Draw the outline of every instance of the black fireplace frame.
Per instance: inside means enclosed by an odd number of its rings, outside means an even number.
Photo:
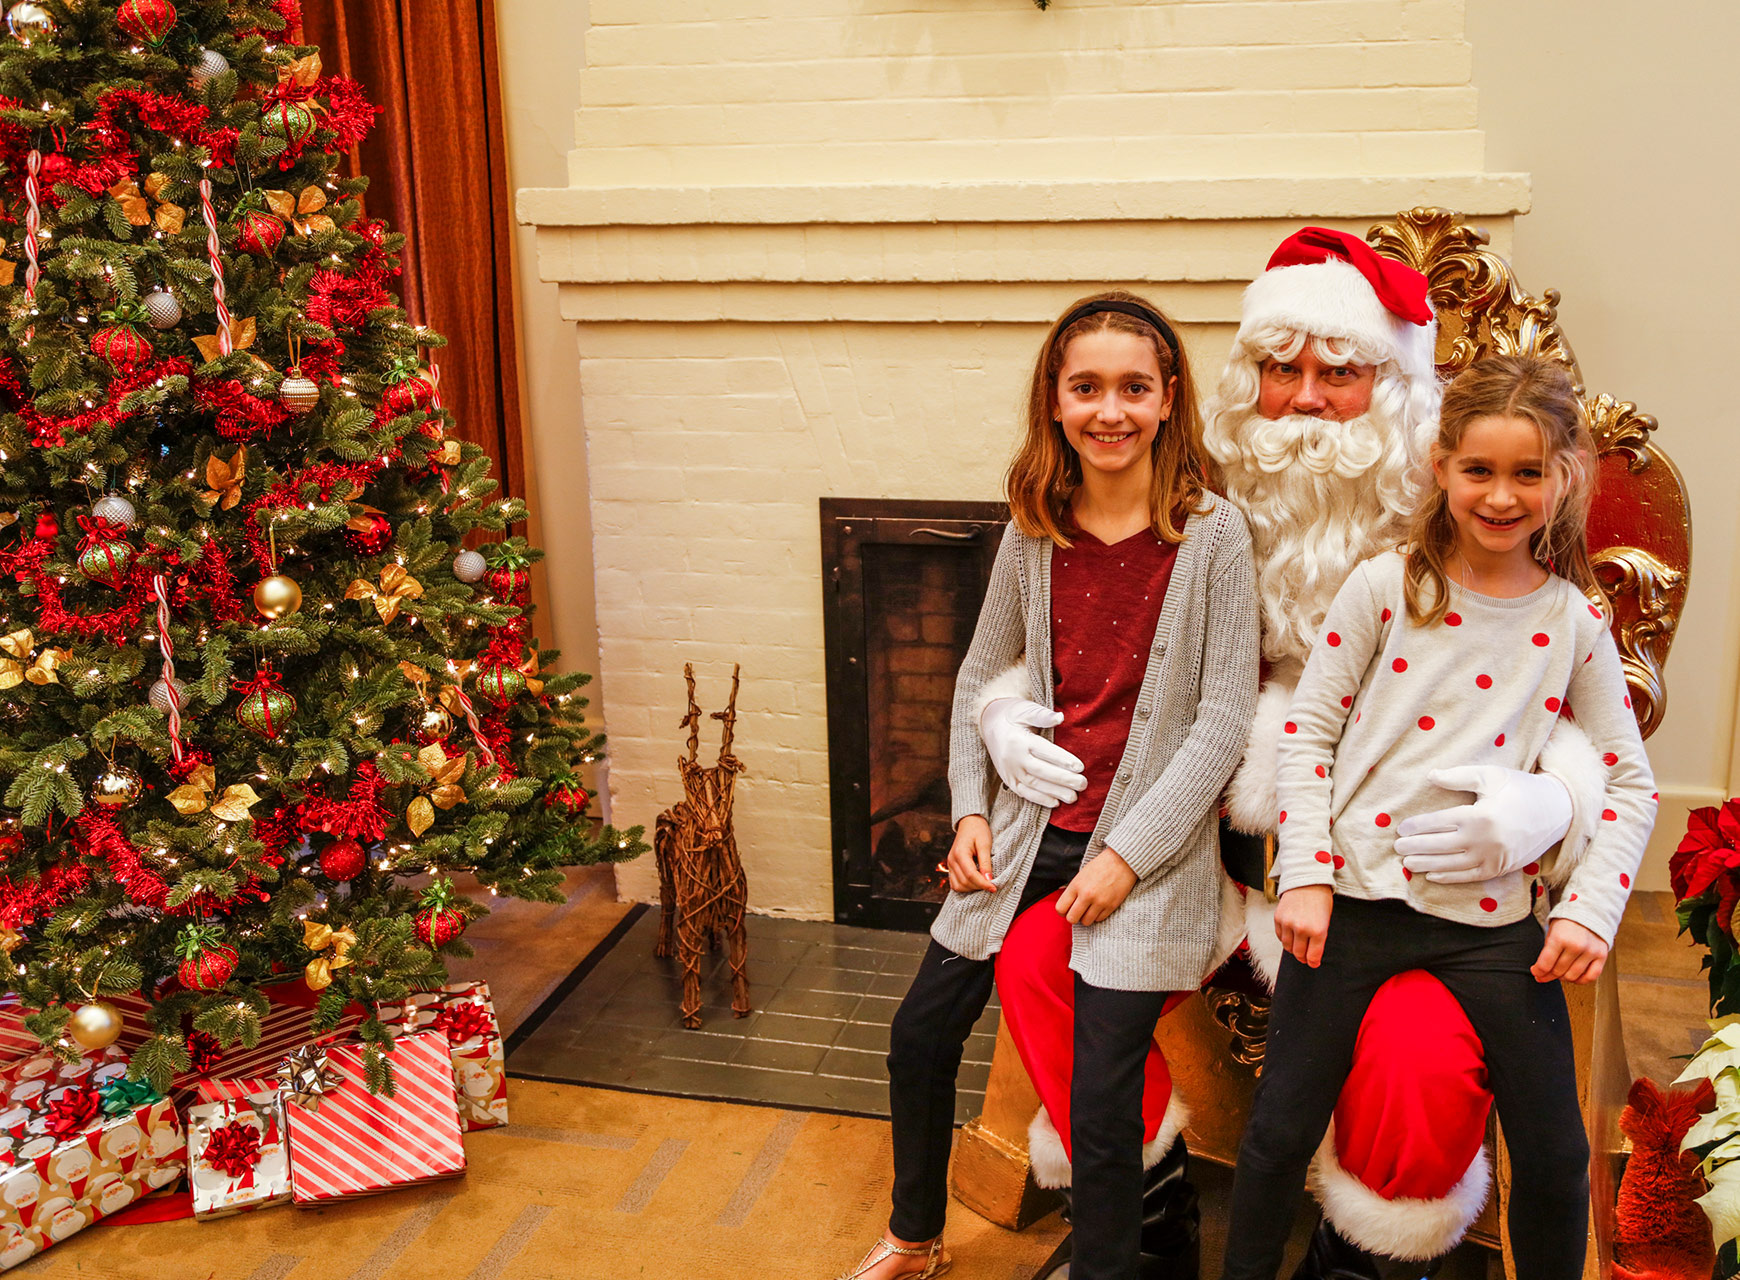
[[[835,921],[844,924],[909,931],[927,930],[938,909],[938,903],[876,896],[873,891],[870,813],[870,750],[868,717],[868,649],[863,548],[870,544],[958,546],[979,552],[982,584],[986,582],[1009,514],[1001,502],[820,498],[827,693],[830,795]]]

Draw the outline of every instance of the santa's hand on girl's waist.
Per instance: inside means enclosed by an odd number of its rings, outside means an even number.
[[[1001,697],[988,703],[980,715],[980,732],[990,758],[1004,786],[1023,799],[1050,809],[1061,803],[1072,803],[1087,784],[1082,763],[1076,756],[1042,736],[1037,730],[1062,724],[1063,714],[1026,699]]]
[[[1431,771],[1427,779],[1438,788],[1475,794],[1473,803],[1410,817],[1400,822],[1394,848],[1408,870],[1438,884],[1458,884],[1493,879],[1536,862],[1564,836],[1571,822],[1572,808],[1568,791],[1553,777],[1489,765],[1474,765]]]

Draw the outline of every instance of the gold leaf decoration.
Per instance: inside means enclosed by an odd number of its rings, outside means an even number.
[[[245,351],[254,344],[257,334],[256,320],[252,317],[232,320],[228,328],[232,349],[236,351]],[[222,355],[219,335],[196,335],[192,340],[207,363],[219,359]]]
[[[27,682],[36,685],[59,684],[58,666],[72,658],[69,650],[58,648],[46,648],[39,654],[33,654],[36,642],[31,630],[24,627],[0,638],[0,675],[0,690],[8,690]]]
[[[361,579],[354,579],[345,592],[345,600],[368,599],[372,601],[383,625],[389,624],[397,617],[404,602],[424,595],[424,588],[403,566],[395,563],[382,567],[379,588]]]
[[[433,825],[434,811],[432,803],[428,797],[419,795],[408,806],[406,814],[406,822],[416,836],[421,836]]]
[[[206,481],[209,488],[199,496],[208,513],[214,506],[229,511],[241,501],[241,489],[246,463],[246,445],[241,445],[227,462],[215,454],[209,455],[206,466]]]

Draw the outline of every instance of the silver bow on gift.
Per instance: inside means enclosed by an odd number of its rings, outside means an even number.
[[[306,1045],[292,1051],[279,1066],[277,1074],[283,1099],[316,1112],[324,1096],[343,1082],[343,1075],[330,1065],[326,1049],[318,1045]]]

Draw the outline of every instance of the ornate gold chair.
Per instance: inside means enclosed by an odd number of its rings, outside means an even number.
[[[1651,440],[1656,420],[1605,394],[1591,397],[1556,317],[1557,291],[1533,298],[1522,291],[1509,264],[1486,247],[1488,236],[1449,210],[1418,207],[1370,230],[1366,238],[1380,252],[1413,266],[1428,277],[1439,320],[1438,369],[1447,379],[1489,353],[1533,353],[1557,359],[1568,368],[1589,412],[1600,455],[1600,489],[1588,528],[1594,558],[1615,609],[1614,630],[1644,737],[1660,724],[1665,707],[1663,668],[1689,582],[1691,535],[1686,487],[1672,461]],[[1223,1164],[1233,1163],[1263,1054],[1267,1001],[1211,987],[1163,1020],[1156,1032],[1180,1095],[1191,1104],[1193,1119],[1184,1136],[1193,1155]],[[1596,985],[1566,987],[1575,1037],[1579,1098],[1591,1143],[1591,1243],[1584,1280],[1602,1280],[1610,1274],[1613,1219],[1621,1139],[1616,1124],[1630,1081],[1617,1004],[1617,948]],[[1039,1103],[1005,1029],[999,1030],[983,1111],[959,1135],[952,1175],[955,1197],[990,1220],[1017,1230],[1047,1212],[1056,1201],[1029,1177],[1025,1132]],[[1469,1237],[1502,1252],[1506,1277],[1516,1274],[1498,1226],[1509,1198],[1510,1168],[1501,1137],[1496,1135],[1495,1190]]]

